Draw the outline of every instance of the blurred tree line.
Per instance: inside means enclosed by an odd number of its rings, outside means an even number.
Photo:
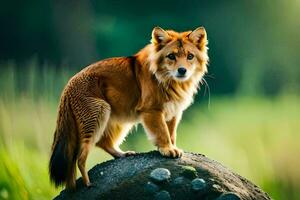
[[[208,32],[210,61],[208,81],[213,94],[273,95],[281,93],[299,93],[300,63],[299,51],[300,47],[300,28],[299,17],[300,2],[296,0],[281,1],[277,0],[264,0],[242,1],[238,0],[226,1],[200,1],[195,0],[183,1],[158,0],[147,1],[133,0],[129,1],[111,0],[78,0],[74,1],[60,0],[36,0],[14,1],[2,1],[0,8],[1,39],[0,50],[0,62],[4,63],[9,61],[14,62],[18,69],[25,69],[24,63],[33,58],[37,60],[38,66],[53,66],[53,68],[69,68],[76,71],[85,66],[96,61],[107,57],[132,55],[148,43],[154,26],[160,26],[166,29],[173,29],[177,31],[191,30],[199,26],[204,26]]]

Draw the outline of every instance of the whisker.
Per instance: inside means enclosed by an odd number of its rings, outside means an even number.
[[[204,97],[206,93],[206,89],[207,86],[208,96],[208,109],[210,109],[210,88],[207,82],[203,76],[203,79],[202,79],[205,84],[205,87],[206,85],[205,89],[204,93],[205,91],[204,95]]]
[[[209,74],[205,74],[205,78],[206,77],[214,79],[216,78],[214,76]]]

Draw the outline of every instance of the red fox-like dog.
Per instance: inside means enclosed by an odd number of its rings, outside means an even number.
[[[85,68],[70,79],[65,88],[61,97],[49,168],[50,177],[56,186],[65,184],[67,188],[75,188],[76,172],[76,161],[86,187],[91,185],[85,165],[90,149],[95,145],[103,149],[114,157],[122,157],[135,154],[133,151],[122,151],[119,147],[131,128],[137,123],[141,123],[150,138],[163,156],[174,157],[180,157],[183,151],[176,146],[176,130],[183,112],[192,102],[199,85],[207,71],[208,56],[207,51],[207,37],[205,29],[201,27],[194,30],[180,33],[170,30],[166,31],[159,27],[155,27],[152,32],[152,38],[151,43],[138,52],[135,56],[111,58],[100,61]]]

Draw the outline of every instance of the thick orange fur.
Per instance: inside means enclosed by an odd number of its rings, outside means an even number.
[[[102,148],[116,158],[134,154],[133,150],[124,152],[119,147],[133,125],[142,123],[149,137],[158,148],[161,154],[165,156],[178,157],[182,155],[182,150],[176,147],[176,129],[184,110],[192,103],[194,95],[197,91],[199,84],[207,70],[207,36],[204,28],[200,27],[193,31],[178,33],[174,31],[166,31],[158,27],[153,29],[151,43],[135,55],[130,57],[109,58],[88,66],[71,78],[64,90],[61,99],[49,168],[51,180],[57,185],[66,184],[70,188],[75,188],[76,160],[84,182],[89,187],[90,181],[85,168],[85,164],[90,148],[95,145]],[[178,70],[182,66],[186,71],[185,76],[178,76]]]

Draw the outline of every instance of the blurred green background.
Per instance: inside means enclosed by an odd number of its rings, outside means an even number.
[[[300,161],[299,157],[300,147],[300,86],[299,82],[300,74],[300,25],[299,20],[300,1],[295,0],[281,1],[277,0],[229,1],[169,1],[136,1],[81,0],[73,1],[30,0],[26,1],[1,1],[0,12],[0,163],[0,199],[51,199],[61,191],[50,185],[47,168],[60,94],[68,79],[86,65],[107,57],[132,55],[149,42],[153,26],[182,31],[193,29],[199,26],[204,26],[208,32],[210,61],[209,74],[205,77],[210,87],[202,86],[193,105],[185,112],[178,131],[178,146],[185,150],[201,153],[222,163],[261,187],[275,199],[300,199]],[[121,147],[139,152],[154,149],[143,132],[139,126]],[[88,159],[88,168],[112,157],[95,147]]]

